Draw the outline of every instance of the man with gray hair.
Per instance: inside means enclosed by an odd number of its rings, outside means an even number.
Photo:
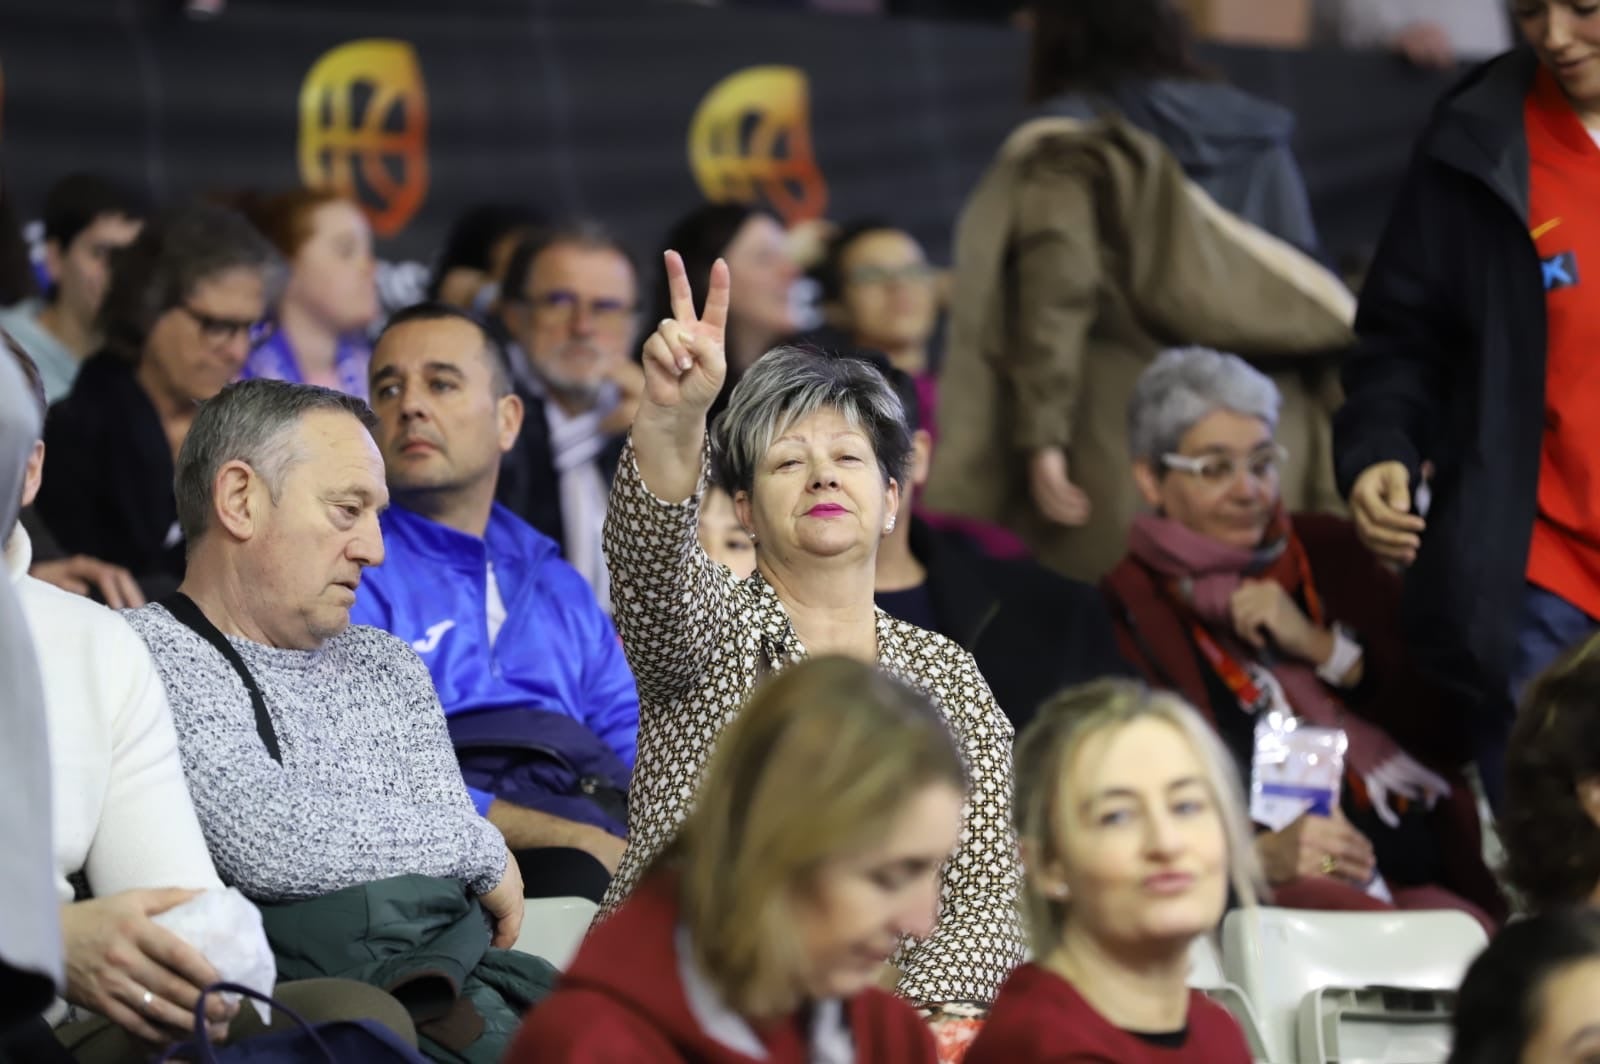
[[[511,258],[493,315],[512,342],[509,353],[526,419],[516,445],[506,456],[497,491],[497,500],[561,547],[564,558],[587,579],[603,609],[610,613],[610,581],[600,544],[608,491],[643,385],[643,373],[630,356],[639,319],[636,269],[625,247],[596,223],[569,222],[519,246]]]
[[[177,460],[176,498],[188,550],[188,572],[177,594],[126,615],[153,652],[171,701],[185,773],[208,845],[223,878],[259,902],[316,899],[347,888],[411,874],[461,882],[493,919],[495,945],[514,943],[523,913],[521,876],[497,830],[475,812],[460,775],[428,672],[408,646],[388,634],[348,623],[363,570],[384,560],[378,515],[388,503],[383,461],[370,433],[375,421],[364,403],[330,390],[261,379],[230,386],[200,409]]]

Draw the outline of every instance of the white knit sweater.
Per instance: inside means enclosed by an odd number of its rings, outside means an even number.
[[[5,562],[36,648],[47,705],[57,893],[64,903],[74,898],[67,876],[83,869],[97,897],[137,888],[172,887],[211,888],[221,885],[206,846],[185,783],[166,694],[147,647],[124,619],[112,610],[27,576],[32,544],[19,524],[5,544]]]
[[[353,624],[313,652],[275,648],[240,638],[229,639],[260,687],[284,760],[273,762],[259,735],[249,695],[236,673],[218,651],[157,603],[123,614],[150,649],[170,699],[182,763],[206,840],[222,876],[253,900],[272,901],[314,898],[354,885],[407,874],[459,879],[477,894],[487,892],[501,880],[510,856],[498,829],[477,814],[466,790],[428,670],[407,643],[379,630]]]

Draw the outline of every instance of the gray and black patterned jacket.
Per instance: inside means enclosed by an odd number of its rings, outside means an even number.
[[[613,615],[638,683],[640,702],[638,753],[630,791],[630,842],[600,911],[604,917],[622,901],[689,812],[710,752],[725,725],[738,713],[767,667],[796,663],[807,655],[775,590],[757,573],[741,583],[700,549],[696,530],[700,492],[676,506],[657,499],[642,482],[630,442],[619,463],[605,526],[605,544],[613,580]],[[944,713],[968,764],[972,791],[959,844],[944,871],[938,927],[930,939],[903,946],[894,961],[902,975],[897,991],[906,998],[920,1003],[989,1002],[1024,955],[1016,903],[1021,878],[1010,823],[1013,731],[968,652],[947,639],[877,611],[879,666],[932,697]]]

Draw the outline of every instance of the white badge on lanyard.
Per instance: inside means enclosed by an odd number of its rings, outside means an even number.
[[[1277,692],[1271,709],[1257,716],[1250,786],[1250,819],[1272,831],[1281,831],[1303,815],[1332,816],[1340,801],[1347,738],[1343,730],[1310,726],[1297,719],[1282,698],[1281,686],[1269,677],[1269,683]]]

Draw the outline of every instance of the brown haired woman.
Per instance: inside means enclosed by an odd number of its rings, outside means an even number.
[[[1537,912],[1577,904],[1600,904],[1600,715],[1594,710],[1600,697],[1600,634],[1581,643],[1534,680],[1523,701],[1509,741],[1505,779],[1505,803],[1497,825],[1506,856],[1504,874],[1526,905]]]

